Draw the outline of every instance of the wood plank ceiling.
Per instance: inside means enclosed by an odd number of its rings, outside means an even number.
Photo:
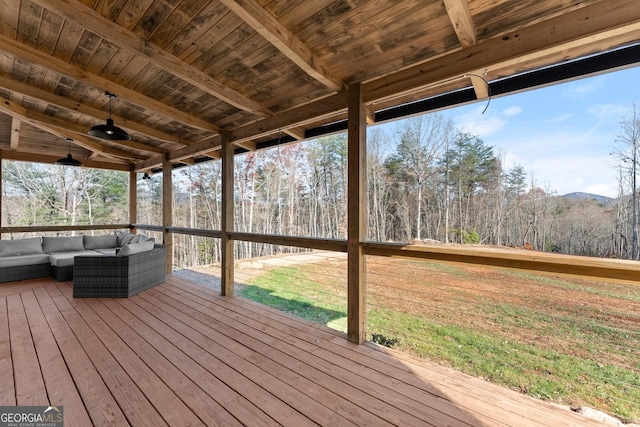
[[[362,83],[372,122],[377,111],[461,88],[474,87],[479,98],[488,96],[486,82],[509,76],[636,43],[640,38],[640,8],[635,0],[397,0],[393,1],[339,0],[2,0],[0,11],[0,138],[2,158],[51,162],[67,154],[66,138],[73,139],[71,154],[88,166],[141,171],[160,166],[165,152],[173,163],[191,163],[220,156],[220,132],[225,131],[239,148],[253,150],[284,134],[288,139],[305,139],[305,131],[346,118],[348,85]],[[117,96],[112,102],[114,122],[132,135],[132,141],[107,141],[88,136],[88,128],[105,122],[109,113],[107,91]]]

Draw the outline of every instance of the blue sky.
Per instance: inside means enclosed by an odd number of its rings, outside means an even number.
[[[520,164],[527,171],[529,184],[532,177],[538,187],[562,194],[579,191],[614,197],[617,195],[617,172],[612,166],[614,160],[610,155],[616,144],[616,138],[621,132],[620,121],[630,114],[631,102],[640,103],[640,67],[628,69],[508,96],[492,99],[486,112],[481,114],[486,105],[486,101],[448,110],[442,112],[447,118],[451,118],[459,129],[479,136],[489,145],[493,146],[496,154],[504,158],[504,166],[508,169]]]

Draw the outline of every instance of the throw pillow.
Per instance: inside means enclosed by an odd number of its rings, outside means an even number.
[[[94,249],[115,248],[117,244],[117,238],[115,235],[95,236],[84,235],[83,237],[85,249]]]
[[[42,237],[42,247],[44,252],[47,253],[66,252],[71,251],[83,251],[84,249],[83,236],[76,236],[72,237]]]
[[[153,250],[154,246],[154,242],[148,241],[147,242],[135,243],[128,244],[124,246],[118,251],[117,255],[118,257],[127,256],[140,253],[147,252]]]
[[[36,254],[43,254],[42,245],[42,241],[40,237],[32,238],[10,240],[0,240],[0,256],[3,257]]]

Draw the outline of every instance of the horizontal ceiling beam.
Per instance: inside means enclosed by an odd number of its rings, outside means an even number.
[[[171,151],[172,152],[167,153],[167,160],[170,162],[180,162],[191,157],[219,150],[221,147],[221,135],[217,135],[214,137],[208,138],[184,148]],[[165,156],[159,155],[135,164],[134,171],[140,171],[157,167],[161,167]]]
[[[400,97],[422,88],[481,69],[501,68],[563,51],[571,52],[572,48],[588,44],[594,52],[600,52],[611,48],[606,41],[614,38],[618,44],[625,37],[629,43],[637,41],[640,34],[640,9],[637,5],[637,0],[608,0],[591,4],[563,15],[486,41],[439,58],[372,81],[365,84],[365,102],[372,103]]]
[[[463,47],[467,47],[475,45],[477,41],[476,36],[476,32],[469,6],[468,1],[466,0],[444,0],[444,5],[460,42]]]
[[[4,99],[0,103],[0,111],[29,124],[50,134],[65,139],[70,137],[69,131],[52,117],[28,110],[21,106],[9,100]],[[137,157],[132,153],[116,149],[99,144],[82,135],[78,135],[74,138],[74,144],[82,147],[88,150],[110,157],[129,159],[134,159]]]
[[[336,77],[321,60],[314,55],[308,47],[275,18],[271,15],[258,3],[254,0],[219,0],[223,4],[252,28],[289,59],[310,76],[334,91],[340,92],[346,90],[346,84]]]
[[[54,156],[42,154],[28,153],[18,151],[6,150],[1,150],[1,158],[5,160],[32,162],[50,164],[54,164],[59,158],[59,156]],[[128,164],[105,162],[88,159],[82,159],[83,167],[103,169],[125,171],[130,171],[132,166]]]
[[[10,78],[0,74],[0,86],[12,92],[21,94],[46,103],[85,115],[90,116],[98,120],[104,120],[108,117],[104,111],[82,104],[68,97],[61,96]],[[178,137],[166,133],[145,125],[112,114],[112,119],[122,127],[144,135],[152,139],[162,142],[168,142],[183,145],[187,145],[190,143]]]
[[[93,86],[102,91],[108,91],[130,102],[147,109],[163,114],[189,126],[217,133],[221,130],[215,125],[186,113],[117,83],[83,69],[32,47],[19,42],[4,35],[0,34],[0,49],[18,58]]]
[[[78,1],[42,0],[35,0],[35,2],[70,21],[81,26],[125,50],[142,57],[168,72],[219,99],[242,110],[256,114],[262,117],[270,115],[270,111],[257,102],[224,85],[204,72],[190,65],[133,32],[117,24]]]

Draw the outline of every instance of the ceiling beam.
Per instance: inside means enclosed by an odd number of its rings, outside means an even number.
[[[177,121],[193,127],[219,133],[220,129],[215,125],[149,97],[98,75],[88,72],[81,68],[27,45],[21,43],[4,35],[0,34],[0,49],[20,59],[51,70],[93,86],[102,91],[108,91],[139,106],[162,114],[170,117]]]
[[[345,115],[347,107],[347,101],[346,92],[343,92],[327,97],[288,111],[278,113],[273,116],[238,128],[230,131],[230,141],[236,144],[245,141],[270,135],[286,128],[298,127],[313,123],[324,118],[328,118]]]
[[[482,76],[481,73],[467,73],[467,75],[470,79],[474,89],[475,94],[477,99],[487,99],[490,95],[490,88],[488,82],[485,77]]]
[[[210,152],[201,153],[204,155],[211,158],[212,159],[217,160],[221,159],[222,156],[220,151],[208,151]]]
[[[183,148],[171,151],[172,152],[167,153],[167,160],[170,162],[182,162],[184,159],[213,151],[221,150],[221,135],[216,135],[215,137],[206,139]],[[159,155],[135,164],[134,169],[136,171],[140,171],[156,167],[162,166],[164,158],[164,155]]]
[[[475,45],[477,43],[476,32],[469,6],[467,0],[444,0],[444,4],[448,15],[460,42],[463,47],[467,47]]]
[[[70,98],[61,96],[21,82],[0,74],[0,86],[12,92],[21,94],[52,105],[93,117],[97,120],[106,120],[106,112],[80,103]],[[168,142],[185,146],[190,143],[180,138],[155,129],[151,127],[138,123],[116,115],[111,116],[118,124],[127,129],[144,135],[150,138],[163,142]]]
[[[242,141],[234,144],[249,151],[256,151],[257,147],[257,143],[255,141],[250,140],[246,141]]]
[[[91,138],[86,135],[86,129],[84,126],[58,118],[33,111],[24,109],[24,118],[29,119],[31,124],[38,126],[34,123],[37,123],[59,129],[63,131],[67,136],[71,133],[75,134],[74,140],[83,142],[91,150],[99,153],[108,154],[108,150],[114,150],[109,152],[114,156],[133,159],[136,155],[131,153],[114,149],[96,142],[95,138]],[[117,141],[112,141],[113,143],[125,146],[139,150],[154,153],[162,153],[166,151],[161,148],[133,141],[126,141],[126,143]]]
[[[13,150],[18,149],[20,136],[21,121],[18,117],[11,117],[11,125],[10,148]]]
[[[35,0],[35,2],[70,21],[82,26],[91,32],[126,50],[142,57],[170,73],[219,99],[244,111],[250,112],[262,117],[269,116],[271,112],[257,102],[224,85],[201,70],[194,67],[129,30],[117,24],[78,1],[72,0]]]
[[[55,156],[22,152],[9,150],[2,150],[2,159],[15,161],[36,162],[48,164],[54,164],[59,158],[59,156]],[[93,160],[94,159],[82,159],[82,163],[84,167],[93,168],[113,170],[128,171],[132,170],[130,164],[106,162]]]
[[[311,103],[290,111],[278,113],[271,117],[238,128],[230,132],[229,141],[244,148],[251,149],[252,145],[249,141],[276,133],[285,128],[297,127],[316,122],[324,118],[346,115],[347,103],[346,91]],[[221,147],[220,138],[218,134],[214,137],[168,153],[169,161],[178,161],[183,158],[206,153],[212,150],[217,152]],[[156,156],[136,164],[135,171],[162,166],[163,156]]]
[[[69,132],[63,125],[62,127],[50,120],[53,117],[42,115],[42,114],[30,111],[19,105],[11,101],[4,99],[0,104],[0,111],[4,112],[12,117],[28,123],[35,127],[60,138],[64,139],[69,138]],[[119,150],[99,144],[82,135],[78,135],[74,140],[74,144],[82,147],[88,150],[99,153],[108,157],[112,157],[128,159],[135,159],[136,155],[129,152]]]
[[[308,47],[258,3],[254,0],[219,0],[223,4],[252,28],[283,54],[310,76],[334,91],[340,92],[346,90],[346,84],[334,75],[322,61],[314,55]]]
[[[462,76],[474,70],[499,68],[555,54],[559,51],[569,52],[581,46],[590,45],[593,53],[603,51],[614,47],[606,43],[608,39],[614,40],[618,47],[625,39],[627,43],[636,42],[640,36],[640,10],[637,6],[637,0],[609,0],[605,2],[597,2],[560,16],[511,32],[439,58],[372,81],[365,84],[365,102],[369,104],[384,100],[399,98],[416,90],[438,84],[445,80]]]
[[[299,127],[293,127],[291,128],[283,129],[282,132],[296,139],[297,140],[304,140],[305,138],[305,131],[303,128]]]

